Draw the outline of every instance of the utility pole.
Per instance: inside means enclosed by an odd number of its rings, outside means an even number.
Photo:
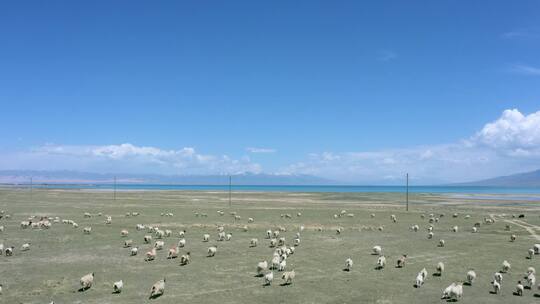
[[[230,174],[229,176],[229,207],[231,207],[232,206],[231,195],[232,182],[232,178]]]
[[[409,175],[407,172],[406,177],[406,211],[409,211]]]
[[[115,202],[116,200],[116,176],[114,176],[114,185],[113,198]]]

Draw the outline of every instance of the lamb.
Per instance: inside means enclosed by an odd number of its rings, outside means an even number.
[[[173,259],[178,257],[179,247],[173,247],[169,249],[167,259]]]
[[[156,298],[163,295],[164,293],[166,279],[164,277],[163,279],[157,282],[152,286],[151,291],[149,298],[150,299]]]
[[[210,235],[208,234],[204,234],[203,237],[203,242],[208,242],[210,237]]]
[[[397,260],[396,264],[396,268],[403,268],[405,265],[406,260],[407,256],[405,253],[404,255],[403,255]]]
[[[183,266],[184,266],[190,263],[191,258],[190,257],[190,252],[187,252],[187,253],[181,256],[180,261],[180,265]]]
[[[206,256],[210,257],[214,257],[217,251],[217,245],[215,245],[208,248],[208,255]]]
[[[151,250],[146,253],[146,256],[145,261],[153,261],[155,259],[156,255],[156,248],[152,248]]]
[[[468,285],[472,285],[476,278],[476,274],[474,270],[469,270],[466,275],[466,281]]]
[[[250,241],[250,247],[256,247],[258,244],[258,239],[256,238],[252,238]]]
[[[436,275],[438,276],[442,276],[443,271],[444,273],[445,266],[443,262],[439,262],[436,267],[436,271],[437,271]]]
[[[162,250],[165,244],[164,241],[161,241],[159,240],[154,243],[154,248],[157,250]]]
[[[266,261],[262,261],[264,262],[259,262],[256,269],[257,271],[257,276],[262,276],[264,271],[266,271],[268,268],[268,262]]]
[[[439,247],[444,247],[445,245],[445,240],[444,239],[440,239],[439,242]]]
[[[186,243],[186,240],[183,238],[179,240],[177,246],[181,248],[185,247]]]
[[[92,271],[92,273],[85,275],[80,279],[81,291],[87,290],[88,289],[92,287],[94,279],[94,274]]]
[[[378,245],[374,246],[372,249],[373,253],[371,254],[376,255],[381,255],[382,251],[382,247]]]
[[[273,275],[273,271],[270,272],[264,275],[263,283],[266,287],[267,286],[271,285],[274,276]]]
[[[494,291],[493,289],[493,293],[497,294],[500,293],[501,288],[501,284],[499,282],[495,281],[493,281],[492,284]]]
[[[511,265],[508,261],[504,260],[502,264],[502,268],[501,272],[504,273],[506,273],[511,269]]]
[[[291,284],[295,277],[295,272],[293,269],[292,271],[284,272],[282,276],[282,278],[284,281],[283,285],[287,285]]]
[[[148,235],[145,235],[144,238],[144,243],[148,244],[148,243],[152,242],[152,238],[153,240],[152,236]]]
[[[138,251],[138,247],[133,247],[130,252],[130,255],[133,256],[137,255]]]
[[[30,243],[26,243],[21,246],[21,251],[26,251],[30,250]]]
[[[516,286],[516,290],[515,294],[519,296],[523,296],[524,287],[522,283],[520,282],[522,281],[518,281],[517,285]]]
[[[345,262],[345,266],[344,271],[350,271],[352,270],[353,262],[351,258],[347,258]]]
[[[124,243],[124,248],[127,248],[132,246],[133,240],[129,239],[130,240],[125,240]]]
[[[120,280],[116,282],[114,282],[113,287],[113,293],[120,293],[122,291],[123,287],[123,282],[124,281]]]
[[[86,234],[90,234],[92,229],[91,227],[86,227],[84,228],[83,229],[83,233]]]
[[[377,261],[376,269],[382,269],[384,268],[386,264],[386,260],[385,256],[380,256]]]

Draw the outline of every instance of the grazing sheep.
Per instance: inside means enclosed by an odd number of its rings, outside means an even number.
[[[506,273],[511,269],[511,265],[508,261],[504,260],[502,264],[502,268],[501,272],[504,273]]]
[[[427,268],[423,268],[420,272],[425,280],[426,276],[427,278],[428,273],[426,269]]]
[[[460,283],[457,284],[455,284],[453,288],[450,291],[449,296],[449,300],[453,301],[451,300],[459,301],[460,297],[461,299],[463,295],[463,285]]]
[[[166,229],[165,232],[165,237],[171,237],[172,233],[172,231],[168,229]]]
[[[444,239],[440,239],[439,241],[439,245],[437,246],[441,247],[444,247],[445,245],[445,240]]]
[[[164,293],[166,279],[164,277],[163,279],[157,282],[152,286],[151,291],[149,298],[150,299],[156,298],[163,295]]]
[[[301,217],[302,215],[301,211],[300,213],[299,211],[297,214],[297,217]]]
[[[80,280],[81,290],[83,291],[88,289],[91,288],[94,280],[94,273],[89,273],[91,274],[84,275]]]
[[[121,280],[116,282],[113,285],[113,293],[120,293],[122,291],[123,287],[123,281]]]
[[[533,249],[535,254],[540,254],[540,244],[534,244]]]
[[[26,243],[22,245],[20,250],[22,251],[26,251],[30,250],[30,243]]]
[[[377,261],[376,268],[377,269],[382,269],[384,268],[386,264],[386,260],[385,256],[380,256]]]
[[[108,225],[112,224],[112,217],[111,216],[107,216],[106,219],[105,224],[109,224]]]
[[[208,242],[210,237],[210,235],[208,234],[204,234],[203,237],[203,242]]]
[[[534,273],[529,273],[527,276],[527,287],[528,285],[529,289],[531,289],[535,286],[536,282],[536,278]]]
[[[271,284],[273,280],[274,274],[273,276],[273,271],[270,272],[264,275],[263,284],[266,286],[272,285]]]
[[[153,261],[155,259],[156,255],[156,248],[152,248],[151,250],[146,253],[146,256],[145,261]]]
[[[1,283],[0,285],[0,295],[4,294],[3,293],[3,288],[2,290],[3,285]]]
[[[450,298],[450,294],[452,290],[456,285],[456,283],[452,283],[452,284],[445,288],[442,294],[441,299],[448,299]]]
[[[183,266],[189,264],[191,259],[190,256],[190,252],[187,252],[187,253],[181,256],[180,261],[180,265]]]
[[[287,285],[291,284],[295,277],[295,272],[293,269],[292,271],[288,271],[283,273],[282,278],[284,281],[283,285]]]
[[[277,244],[277,239],[273,238],[270,240],[270,245],[268,246],[272,248],[275,247]]]
[[[253,223],[254,221],[254,219],[250,217],[249,219],[248,217],[248,223]]]
[[[429,232],[428,235],[428,239],[432,239],[434,235],[434,233],[433,232]]]
[[[513,233],[510,237],[510,242],[514,242],[516,240],[517,236],[514,234]]]
[[[84,228],[83,229],[83,233],[86,234],[90,234],[92,229],[91,227],[86,227]]]
[[[443,262],[439,262],[436,267],[436,272],[437,270],[436,275],[438,276],[442,276],[443,271],[444,273],[445,266]]]
[[[272,233],[273,238],[278,238],[279,237],[280,231],[278,230],[273,231],[273,235]]]
[[[453,226],[452,228],[452,232],[457,233],[459,228],[457,227],[459,226]]]
[[[382,251],[382,247],[378,245],[374,246],[372,249],[373,253],[371,254],[377,255],[381,255]]]
[[[501,283],[497,282],[498,281],[493,281],[492,283],[493,289],[493,293],[498,294],[500,293],[501,287]]]
[[[526,275],[533,273],[531,274],[536,274],[536,271],[534,267],[528,267],[527,270],[526,274],[528,274]]]
[[[250,247],[256,247],[258,244],[258,239],[256,238],[252,238],[250,241]]]
[[[127,248],[132,246],[133,240],[129,239],[130,240],[125,240],[124,243],[124,248]]]
[[[209,247],[207,253],[208,251],[208,257],[214,257],[217,251],[217,245],[216,245]]]
[[[155,231],[155,235],[157,239],[161,239],[165,237],[165,231],[158,229]]]
[[[167,259],[173,259],[178,257],[179,247],[173,247],[169,249]]]
[[[183,238],[179,240],[177,246],[181,248],[185,247],[186,243],[186,240]]]
[[[131,256],[133,256],[137,255],[138,251],[138,247],[133,247],[130,252]]]
[[[183,230],[179,232],[178,235],[180,238],[184,238],[186,231],[187,230]]]
[[[151,242],[152,242],[153,239],[152,236],[148,235],[145,235],[144,238],[144,243],[149,244]]]
[[[472,285],[476,278],[476,274],[474,270],[469,270],[466,275],[466,281],[468,285]]]
[[[299,246],[300,244],[300,239],[299,238],[295,238],[293,241],[293,245],[295,246]]]
[[[417,232],[419,231],[419,227],[416,223],[415,225],[412,225],[411,228],[412,231]]]
[[[225,232],[223,231],[222,231],[218,233],[218,236],[217,241],[224,241],[226,236]]]
[[[477,227],[472,227],[472,233],[477,233],[478,231]]]
[[[4,251],[4,244],[2,243],[0,243],[0,255],[2,255]]]
[[[416,277],[414,287],[419,288],[424,284],[424,280],[425,278],[422,272],[419,272]]]
[[[403,268],[405,266],[407,255],[405,254],[403,255],[397,260],[396,265],[397,268]]]
[[[271,230],[267,230],[266,233],[266,238],[269,239],[272,237],[272,231]]]
[[[338,235],[342,233],[343,229],[343,228],[340,227],[336,229],[336,234],[338,234]]]
[[[257,276],[262,276],[264,271],[266,271],[268,268],[268,262],[266,261],[262,261],[264,262],[259,262],[256,269],[257,271]]]
[[[517,285],[516,286],[516,290],[515,294],[519,296],[523,296],[524,287],[522,283],[520,282],[522,281],[518,281]]]
[[[285,271],[286,265],[286,259],[284,259],[279,263],[278,270],[279,271],[281,271],[279,272]]]
[[[345,266],[344,270],[346,271],[350,271],[352,270],[353,262],[351,258],[347,258],[345,262]]]
[[[371,216],[369,217],[374,218],[375,216],[375,214],[373,213],[369,215]]]
[[[232,237],[232,234],[230,233],[229,232],[226,236],[226,241],[230,241]]]
[[[271,269],[278,269],[280,262],[280,256],[278,255],[274,255],[271,261]]]
[[[531,247],[528,251],[528,258],[531,259],[532,259],[535,253],[534,254],[534,249],[532,248]]]
[[[154,248],[157,250],[162,250],[165,244],[164,241],[159,240],[154,243]]]
[[[395,223],[397,222],[397,218],[393,213],[391,216],[391,220]]]
[[[499,283],[502,284],[503,276],[500,272],[496,272],[494,275],[494,281]]]

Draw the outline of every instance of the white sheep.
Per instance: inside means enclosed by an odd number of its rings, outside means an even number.
[[[179,240],[177,246],[181,248],[185,247],[186,243],[186,240],[183,238]]]
[[[407,256],[405,253],[404,255],[403,255],[397,260],[396,265],[397,268],[402,268],[404,267],[406,262]]]
[[[253,223],[254,221],[254,219],[250,217],[249,219],[248,217],[248,223]]]
[[[428,235],[428,239],[432,239],[434,235],[434,233],[433,232],[429,232]]]
[[[457,227],[459,226],[453,226],[452,228],[452,232],[453,232],[457,233],[459,228]]]
[[[232,234],[230,233],[229,232],[226,236],[226,241],[230,241],[232,237]]]
[[[536,254],[540,254],[540,244],[534,244],[533,247],[534,253]]]
[[[284,281],[284,283],[282,284],[287,285],[292,284],[293,279],[294,281],[295,276],[295,272],[293,269],[292,271],[288,271],[283,273],[282,278]]]
[[[535,249],[531,248],[529,249],[528,250],[528,258],[531,259],[532,259],[535,253],[534,254],[534,250]]]
[[[445,245],[445,240],[444,239],[440,239],[439,242],[439,247],[444,247]]]
[[[536,274],[536,272],[535,268],[531,266],[532,267],[528,267],[527,270],[526,274],[528,274],[526,275],[533,273],[531,274]]]
[[[146,257],[145,260],[148,261],[153,261],[155,258],[157,253],[156,252],[156,248],[152,248],[151,250],[146,253]]]
[[[277,244],[277,239],[273,238],[270,240],[270,245],[268,246],[272,248],[275,247]]]
[[[210,235],[208,234],[204,234],[203,237],[203,242],[208,242],[210,237]]]
[[[26,251],[30,250],[30,243],[26,243],[22,245],[20,250],[22,251]]]
[[[174,259],[178,257],[179,249],[179,247],[173,247],[169,249],[167,259]]]
[[[168,229],[166,229],[165,232],[165,237],[171,237],[172,235],[172,230]]]
[[[391,216],[391,220],[395,223],[397,222],[397,218],[393,213]]]
[[[352,269],[353,264],[353,260],[351,258],[347,258],[345,262],[345,266],[344,270],[347,271],[351,271]]]
[[[266,233],[266,238],[269,239],[272,237],[272,231],[271,230],[267,230]]]
[[[500,272],[504,273],[508,272],[511,268],[511,264],[506,260],[504,260],[502,264],[502,271]]]
[[[279,271],[281,271],[279,272],[285,271],[286,265],[286,259],[284,259],[279,263],[278,270]]]
[[[130,252],[131,256],[133,256],[137,255],[138,251],[138,247],[133,247]]]
[[[500,272],[496,272],[494,275],[494,281],[499,283],[502,284],[503,276]]]
[[[500,293],[501,287],[501,283],[497,282],[498,281],[493,281],[492,284],[495,295],[496,294]]]
[[[273,280],[274,274],[273,276],[273,271],[270,272],[264,275],[264,277],[263,281],[265,286],[271,285],[271,284]]]
[[[281,259],[279,255],[274,255],[271,261],[271,269],[278,269],[279,265],[281,261]]]
[[[442,276],[443,271],[444,273],[445,266],[443,262],[439,262],[436,267],[436,269],[437,273],[435,273],[439,276]]]
[[[183,231],[179,231],[178,235],[180,238],[184,238],[186,231],[187,230],[181,230]]]
[[[374,255],[381,255],[382,251],[382,247],[378,245],[377,245],[373,247],[372,250]]]
[[[424,277],[422,272],[419,272],[416,277],[415,280],[415,282],[414,287],[418,288],[422,286],[424,283],[424,281],[425,277]]]
[[[529,288],[530,289],[531,289],[535,286],[536,282],[536,278],[534,273],[529,273],[527,276],[527,284]]]
[[[256,238],[252,238],[250,241],[250,247],[256,247],[258,244],[258,239]]]
[[[107,216],[106,219],[105,224],[109,224],[108,225],[112,224],[112,217],[111,216]]]
[[[125,240],[124,243],[124,248],[127,248],[132,246],[133,240],[129,239],[130,240]]]
[[[445,288],[442,294],[441,299],[449,299],[450,295],[450,294],[452,290],[456,285],[456,283],[452,283],[452,284]]]
[[[217,245],[216,245],[209,247],[207,253],[208,251],[208,257],[214,257],[217,251]]]
[[[473,283],[476,279],[476,272],[473,270],[469,270],[466,275],[466,283],[467,281],[468,285],[472,285]]]
[[[386,260],[385,256],[380,256],[377,261],[376,268],[378,269],[382,269],[384,268],[386,264]]]
[[[517,285],[516,286],[516,292],[515,294],[519,296],[522,296],[524,291],[524,287],[522,283],[520,282],[522,281],[518,281]]]
[[[80,280],[81,290],[83,290],[83,291],[88,289],[91,288],[94,280],[94,274],[93,272],[83,276]]]
[[[123,280],[118,280],[120,281],[114,282],[113,287],[113,293],[120,293],[122,291],[123,287]]]
[[[510,242],[514,242],[517,238],[518,237],[514,234],[513,233],[510,237]]]
[[[191,260],[190,256],[190,252],[187,252],[187,253],[181,256],[180,261],[180,265],[184,266],[185,265],[189,264]]]
[[[256,271],[257,269],[257,274],[258,276],[262,276],[263,272],[267,270],[268,268],[268,261],[258,262],[257,266]]]
[[[83,233],[86,234],[90,234],[92,229],[91,227],[84,227],[83,229]]]
[[[154,243],[154,248],[157,250],[162,250],[165,244],[164,241],[158,240]]]
[[[478,231],[477,227],[472,227],[472,233],[477,233]]]
[[[153,239],[152,236],[148,235],[145,235],[144,238],[144,243],[148,244],[148,243],[152,242]]]
[[[165,284],[166,280],[165,278],[157,282],[152,286],[151,291],[149,298],[152,299],[152,298],[156,298],[164,294]]]
[[[299,246],[300,244],[300,239],[299,238],[295,238],[293,241],[293,245],[295,246]]]

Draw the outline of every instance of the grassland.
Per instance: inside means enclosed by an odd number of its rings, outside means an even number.
[[[454,281],[464,280],[467,269],[474,268],[479,276],[474,286],[464,286],[463,303],[539,303],[534,291],[526,290],[523,297],[513,296],[515,285],[529,265],[540,269],[540,256],[526,260],[527,250],[539,242],[540,202],[467,200],[429,194],[412,194],[410,212],[405,212],[402,194],[379,193],[234,193],[230,208],[227,193],[194,191],[144,191],[118,192],[115,201],[110,191],[34,190],[31,195],[27,189],[0,189],[0,208],[12,217],[0,220],[5,229],[0,235],[0,242],[16,248],[13,257],[0,256],[0,281],[4,290],[0,303],[110,303],[414,303],[444,303],[440,298],[442,290]],[[297,275],[293,285],[280,286],[281,280],[277,278],[271,286],[263,287],[261,278],[254,277],[257,262],[271,259],[273,251],[264,237],[266,230],[282,226],[287,228],[285,236],[290,243],[300,224],[307,228],[301,235],[301,244],[288,260],[288,269],[295,269]],[[165,239],[167,249],[178,242],[177,231],[187,229],[185,250],[192,253],[192,264],[179,267],[179,260],[166,260],[166,250],[160,251],[155,261],[145,263],[143,254],[151,246],[143,244],[143,237],[147,232],[134,230],[137,223],[174,230],[173,237]],[[79,229],[63,224],[55,224],[49,229],[21,229],[19,223],[32,215],[57,217],[77,221]],[[505,275],[501,295],[490,294],[492,276],[505,259],[511,262],[512,270]],[[427,240],[427,220],[420,217],[422,213],[444,214],[439,223],[434,224],[435,239]],[[371,255],[371,247],[381,244],[389,263],[384,270],[375,270],[376,256]],[[167,279],[165,295],[153,300],[147,299],[151,285],[163,277]],[[136,247],[140,245],[140,255],[129,257],[129,249],[123,248],[122,229],[128,229]],[[95,286],[84,292],[78,292],[80,276],[95,271]],[[497,217],[496,224],[480,226],[479,233],[471,234],[471,227],[486,216],[506,214],[505,218]],[[423,288],[413,288],[415,274],[425,266],[430,273]],[[217,225],[224,225],[227,232],[233,232],[232,241],[215,242]],[[394,268],[395,261],[402,253],[410,256],[405,269]],[[438,261],[446,263],[446,270],[442,277],[431,276]],[[125,286],[121,294],[112,294],[112,283],[122,278]],[[214,258],[206,258],[207,247],[218,243],[218,252]],[[354,260],[354,269],[350,272],[341,271],[348,256]],[[344,208],[355,217],[332,218]],[[249,239],[259,238],[259,247],[249,248]],[[31,242],[31,251],[20,252],[20,245]],[[212,234],[210,243],[201,242],[204,232]],[[228,214],[234,210],[243,218],[237,222]],[[82,229],[85,225],[92,227],[91,235],[83,235]],[[104,225],[105,215],[112,215],[112,225]],[[407,229],[415,223],[422,229],[416,233]],[[514,219],[509,214],[525,213],[526,218]],[[438,239],[446,239],[446,247],[437,247]],[[126,212],[140,212],[138,217],[125,217]],[[457,234],[449,231],[455,224],[461,228]],[[510,233],[518,235],[516,242],[509,242]],[[398,223],[390,222],[391,213],[397,215]],[[196,217],[194,212],[207,213],[209,217]],[[344,227],[344,233],[336,235],[336,227]],[[93,218],[83,218],[84,211],[93,214]],[[281,218],[284,213],[293,214],[292,219]],[[165,212],[172,212],[174,217],[162,217]],[[255,219],[254,223],[246,223],[249,216]],[[248,224],[249,231],[245,232],[240,228]],[[217,210],[226,211],[224,216],[218,215]],[[383,225],[385,230],[371,229]],[[465,219],[464,214],[471,214],[471,219]],[[315,231],[317,227],[324,227],[322,232]],[[504,229],[509,223],[510,231]]]

